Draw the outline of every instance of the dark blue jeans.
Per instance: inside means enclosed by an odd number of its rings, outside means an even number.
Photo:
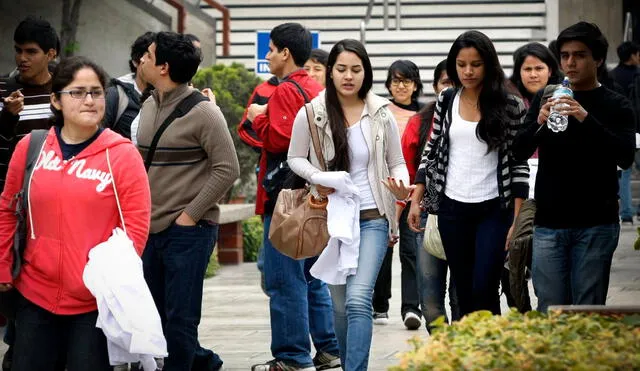
[[[447,260],[442,260],[428,253],[423,247],[424,232],[415,234],[417,254],[418,288],[419,288],[422,313],[425,319],[428,332],[432,330],[431,322],[442,316],[447,317],[445,309],[445,298],[447,290],[447,274],[449,267]],[[450,277],[448,290],[449,296],[449,302],[451,309],[451,320],[456,321],[460,319],[459,309],[455,291],[455,285]],[[420,227],[424,228],[427,220],[427,214],[422,214]]]
[[[500,314],[499,290],[500,278],[506,255],[505,249],[506,237],[512,222],[513,210],[502,209],[498,198],[478,203],[462,203],[443,196],[439,210],[438,225],[443,245],[455,285],[461,316],[479,310],[489,310],[495,314]]]
[[[533,239],[532,274],[534,288],[538,301],[538,310],[545,312],[550,305],[582,304],[597,305],[605,304],[607,295],[613,254],[618,244],[620,229],[619,224],[608,224],[588,228],[558,229],[535,227]]]
[[[264,241],[263,239],[265,281],[267,293],[270,298],[271,342],[271,350],[273,357],[288,364],[308,367],[313,366],[309,337],[310,333],[315,347],[318,352],[325,352],[334,355],[339,355],[338,345],[334,329],[333,311],[331,299],[327,285],[323,282],[311,276],[309,270],[317,259],[294,260],[282,254],[275,249],[268,238],[268,233],[271,221],[271,215],[264,215]]]
[[[61,368],[55,364],[61,359],[66,358],[66,371],[82,371],[86,370],[107,371],[112,369],[109,362],[106,338],[101,329],[96,327],[98,311],[74,315],[56,315],[32,303],[20,296],[16,318],[16,334],[13,349],[12,371],[30,371],[34,370],[53,371]]]
[[[210,371],[220,369],[222,362],[218,355],[201,347],[198,341],[198,326],[200,322],[201,314],[204,275],[217,238],[218,226],[201,220],[196,226],[181,226],[174,224],[161,232],[150,235],[142,257],[145,277],[161,317],[169,355],[165,361],[164,371],[205,370]]]

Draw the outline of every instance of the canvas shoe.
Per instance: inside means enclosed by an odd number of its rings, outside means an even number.
[[[313,359],[314,365],[318,371],[330,369],[337,368],[341,366],[341,361],[339,356],[333,355],[329,353],[323,352],[318,352]]]

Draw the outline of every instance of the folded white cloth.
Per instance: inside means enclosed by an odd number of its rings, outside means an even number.
[[[156,370],[157,364],[153,357],[162,358],[167,356],[167,346],[158,312],[143,275],[142,261],[137,254],[132,242],[121,229],[117,227],[109,239],[90,250],[89,259],[83,273],[83,282],[96,299],[98,307],[98,317],[96,327],[101,328],[107,339],[110,365],[118,365],[131,362],[140,362],[145,371]]]
[[[313,184],[319,184],[326,187],[334,188],[335,192],[328,196],[327,215],[328,232],[330,237],[327,246],[319,257],[315,264],[311,267],[310,272],[313,276],[331,285],[337,285],[346,284],[347,276],[355,274],[357,270],[360,240],[360,230],[359,226],[360,218],[360,199],[358,187],[352,181],[351,176],[346,172],[341,171],[337,172],[321,172],[314,174],[311,178]]]

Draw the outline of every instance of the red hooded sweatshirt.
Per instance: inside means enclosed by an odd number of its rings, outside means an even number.
[[[13,238],[16,228],[15,206],[11,202],[13,197],[22,187],[30,134],[20,140],[11,159],[4,189],[0,199],[0,283],[11,283],[29,301],[55,314],[70,315],[89,312],[97,309],[96,301],[84,284],[82,277],[90,249],[109,238],[113,229],[121,224],[107,159],[107,150],[128,236],[132,239],[137,252],[141,255],[149,232],[151,203],[148,180],[142,159],[138,151],[131,142],[106,128],[87,148],[69,160],[63,160],[59,144],[54,129],[50,129],[33,171],[29,195],[28,226],[27,244],[24,254],[24,263],[17,278],[13,281],[11,275]]]

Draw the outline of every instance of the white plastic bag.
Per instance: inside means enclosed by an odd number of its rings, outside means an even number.
[[[446,260],[446,257],[442,243],[438,227],[438,215],[428,215],[428,216],[425,228],[423,242],[423,248],[430,254],[442,260]]]

